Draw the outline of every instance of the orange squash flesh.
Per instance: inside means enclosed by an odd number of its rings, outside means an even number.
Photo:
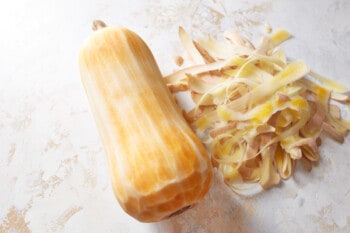
[[[208,155],[205,148],[184,119],[180,110],[163,81],[161,73],[149,48],[137,34],[123,27],[106,27],[92,33],[81,49],[79,60],[82,82],[86,92],[97,127],[106,153],[112,185],[116,198],[121,206],[128,214],[142,222],[152,222],[159,221],[188,206],[201,200],[208,191],[212,182],[213,173]]]

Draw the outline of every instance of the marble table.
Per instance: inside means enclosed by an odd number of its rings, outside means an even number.
[[[225,186],[219,176],[215,180],[214,185],[204,200],[191,209],[180,215],[159,223],[140,223],[124,213],[114,198],[107,171],[107,164],[101,144],[80,79],[77,60],[77,55],[81,44],[91,31],[92,19],[101,19],[110,25],[123,25],[139,33],[149,45],[154,54],[163,74],[169,74],[174,68],[173,58],[181,49],[177,34],[178,27],[182,26],[194,36],[208,34],[217,35],[227,29],[236,29],[255,43],[263,33],[267,22],[274,28],[285,28],[295,37],[282,46],[291,59],[302,59],[314,70],[350,88],[350,0],[301,0],[287,1],[259,0],[255,1],[225,0],[142,1],[82,0],[20,0],[2,2],[0,9],[0,232],[39,233],[43,232],[88,233],[100,232],[127,233],[273,233],[350,232],[350,178],[349,136],[342,145],[326,139],[320,149],[321,159],[310,173],[301,170],[280,186],[251,197],[240,197]]]

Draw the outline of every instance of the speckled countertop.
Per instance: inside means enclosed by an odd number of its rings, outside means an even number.
[[[183,1],[157,1],[67,0],[19,0],[2,2],[0,9],[0,209],[0,232],[39,233],[43,232],[92,233],[96,232],[131,233],[222,233],[247,232],[252,233],[309,232],[350,232],[350,178],[349,136],[342,145],[326,139],[320,150],[321,160],[309,174],[300,168],[293,177],[278,187],[249,198],[242,198],[233,193],[217,177],[212,188],[203,201],[183,214],[159,223],[149,224],[139,223],[124,213],[116,202],[112,192],[103,150],[80,80],[77,61],[78,50],[83,40],[89,35],[92,19],[100,18],[112,25],[117,24],[126,26],[139,33],[150,46],[164,74],[170,73],[174,67],[173,59],[180,47],[176,31],[180,25],[193,34],[209,33],[216,34],[226,29],[239,29],[247,37],[255,41],[264,31],[265,21],[275,28],[283,27],[292,33],[295,38],[285,43],[284,48],[289,57],[303,60],[315,70],[350,87],[350,0],[240,1],[225,0]]]

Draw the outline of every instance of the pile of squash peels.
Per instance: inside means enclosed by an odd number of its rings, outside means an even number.
[[[164,78],[165,82],[173,93],[186,91],[190,93],[195,106],[191,111],[185,113],[185,117],[200,138],[207,147],[211,154],[213,164],[222,174],[226,183],[235,191],[243,194],[252,189],[260,188],[267,189],[278,184],[284,179],[291,177],[295,169],[297,161],[302,161],[310,171],[313,163],[319,161],[319,153],[318,149],[321,144],[320,134],[324,132],[338,142],[342,143],[350,127],[350,122],[343,118],[341,109],[349,107],[350,97],[347,89],[341,85],[323,77],[313,71],[302,61],[289,61],[279,44],[292,37],[289,33],[282,29],[263,37],[259,45],[255,46],[236,31],[225,31],[222,40],[210,38],[195,40],[180,26],[179,31],[179,38],[186,52],[186,65],[181,62],[178,70]]]

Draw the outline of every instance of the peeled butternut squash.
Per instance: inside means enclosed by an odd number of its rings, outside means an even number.
[[[142,222],[155,222],[166,218],[201,200],[208,191],[212,182],[213,173],[206,149],[184,119],[181,111],[163,81],[160,71],[150,50],[143,40],[135,33],[124,27],[104,27],[94,31],[82,47],[79,57],[79,61],[81,77],[100,136],[106,153],[113,190],[120,205],[128,214]]]

